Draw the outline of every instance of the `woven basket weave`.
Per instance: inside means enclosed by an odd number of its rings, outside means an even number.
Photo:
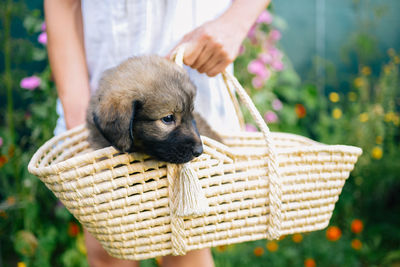
[[[29,171],[38,176],[90,233],[96,237],[109,254],[119,258],[137,260],[172,254],[182,255],[191,250],[261,239],[275,239],[282,235],[318,230],[327,227],[342,188],[362,150],[356,147],[337,145],[325,145],[297,135],[269,131],[262,118],[237,80],[227,73],[223,74],[230,93],[235,89],[244,105],[249,109],[261,131],[256,133],[242,132],[221,134],[224,144],[203,136],[204,154],[184,166],[157,161],[148,156],[136,153],[128,154],[118,152],[112,146],[92,152],[87,141],[88,131],[83,125],[50,139],[35,153],[28,166]],[[207,210],[181,217],[176,211],[176,207],[182,200],[177,192],[182,177],[179,172],[181,168],[190,168],[196,175],[207,204]]]

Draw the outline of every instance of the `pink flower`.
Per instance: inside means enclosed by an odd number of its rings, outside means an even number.
[[[271,111],[267,111],[264,116],[265,121],[268,123],[274,123],[278,121],[278,117],[275,112]]]
[[[271,47],[269,48],[267,53],[273,58],[275,59],[276,58],[280,58],[282,55],[280,51],[275,47]]]
[[[271,40],[276,41],[280,40],[281,39],[281,35],[280,31],[279,31],[275,29],[274,29],[270,31],[269,36]]]
[[[3,140],[1,136],[0,139],[0,148],[3,144]]]
[[[41,82],[40,78],[36,76],[30,76],[32,77],[27,77],[22,79],[20,83],[20,87],[29,90],[33,90],[40,86]]]
[[[265,79],[260,78],[260,77],[257,76],[252,79],[252,84],[254,88],[259,89],[263,87],[264,85]]]
[[[46,24],[44,21],[41,26],[41,31],[45,32],[46,30]]]
[[[261,23],[270,24],[272,22],[273,18],[271,14],[266,10],[264,10],[259,16],[256,21],[256,23]]]
[[[278,71],[282,71],[284,68],[284,66],[281,60],[279,59],[275,59],[277,60],[273,60],[272,64],[271,62],[271,66],[274,70]]]
[[[255,38],[256,25],[253,25],[250,29],[247,35],[247,37],[251,39]]]
[[[24,119],[27,120],[31,118],[32,116],[30,112],[26,112],[24,115]]]
[[[44,45],[48,44],[47,43],[47,34],[46,32],[42,32],[38,37],[38,42]]]
[[[245,50],[245,48],[242,44],[239,49],[239,55],[240,55],[244,54]]]
[[[277,98],[273,100],[272,104],[272,108],[277,111],[281,110],[283,106],[282,102],[278,99]]]
[[[249,132],[257,132],[257,129],[254,125],[250,124],[246,124],[245,126],[245,130]]]
[[[272,59],[271,55],[270,55],[266,53],[263,53],[259,55],[259,59],[262,63],[266,64],[270,64],[270,63]]]
[[[248,72],[256,75],[263,79],[265,79],[269,77],[269,72],[262,61],[260,60],[254,60],[250,62],[248,66]]]

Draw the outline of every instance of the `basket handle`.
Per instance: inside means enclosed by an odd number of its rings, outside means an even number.
[[[222,74],[224,81],[228,91],[231,96],[232,100],[237,98],[233,97],[234,93],[233,88],[235,90],[240,100],[249,111],[263,135],[266,142],[267,153],[271,156],[268,162],[269,176],[269,205],[270,209],[269,224],[267,236],[268,239],[277,239],[280,235],[281,213],[281,194],[282,196],[280,178],[278,167],[277,154],[275,151],[270,131],[266,123],[265,122],[249,96],[245,90],[234,76],[225,70]],[[183,67],[183,60],[185,48],[185,43],[176,48],[171,57],[177,65]]]

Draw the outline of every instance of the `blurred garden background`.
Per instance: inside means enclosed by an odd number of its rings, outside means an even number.
[[[283,237],[278,241],[263,240],[213,248],[216,267],[244,266],[400,266],[400,78],[399,74],[400,54],[400,2],[396,0],[344,0],[332,1],[320,0],[298,1],[281,0],[273,2],[269,9],[262,13],[250,31],[235,65],[235,74],[249,93],[272,130],[299,134],[329,144],[346,144],[362,147],[363,154],[345,185],[328,228],[320,231]],[[87,266],[81,226],[45,186],[27,171],[28,162],[39,146],[52,137],[56,119],[55,107],[56,92],[47,60],[46,45],[47,38],[43,15],[42,1],[0,1],[0,246],[0,266]],[[142,266],[158,266],[159,258],[143,261]],[[247,131],[257,130],[249,119]]]

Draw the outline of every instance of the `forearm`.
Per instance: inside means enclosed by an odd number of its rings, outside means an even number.
[[[83,36],[83,29],[81,8],[81,4],[79,0],[44,0],[46,27],[47,25],[48,42],[47,46],[50,64],[57,88],[58,94],[63,106],[66,123],[68,129],[85,122],[85,116],[90,94],[88,75],[84,49]]]
[[[235,34],[240,36],[244,39],[247,35],[248,31],[255,22],[257,18],[260,14],[269,4],[271,0],[234,0],[231,5],[219,18],[219,20],[223,20],[227,21],[232,24],[235,29]]]

